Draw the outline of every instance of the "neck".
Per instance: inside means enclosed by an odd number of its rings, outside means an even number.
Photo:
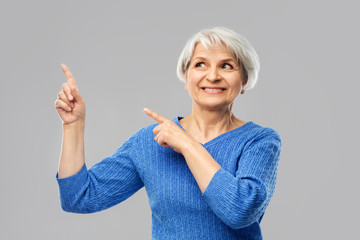
[[[231,130],[237,127],[235,121],[237,120],[233,114],[231,110],[232,104],[225,108],[215,110],[211,110],[200,108],[193,102],[192,114],[187,117],[186,122],[189,124],[186,124],[189,131],[195,134],[200,138],[205,139],[210,139],[221,134]]]

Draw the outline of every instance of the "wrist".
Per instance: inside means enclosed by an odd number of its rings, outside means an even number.
[[[84,129],[85,127],[85,121],[83,120],[79,120],[77,121],[76,121],[72,123],[63,123],[63,128],[66,129],[75,129],[73,128],[80,129]]]
[[[181,149],[181,153],[185,156],[187,153],[196,151],[196,147],[199,147],[196,145],[200,145],[201,147],[201,144],[192,137],[190,136],[189,138],[189,135],[187,141],[183,141],[183,144]]]

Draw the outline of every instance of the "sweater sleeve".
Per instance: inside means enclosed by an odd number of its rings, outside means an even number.
[[[61,207],[65,211],[79,213],[91,213],[103,210],[111,207],[127,199],[144,186],[142,181],[133,163],[133,159],[137,157],[137,148],[136,139],[133,135],[119,147],[111,156],[107,157],[87,170],[86,164],[80,171],[74,175],[64,178],[59,178],[57,173],[56,177],[59,189]]]
[[[278,165],[281,149],[281,138],[274,129],[266,128],[271,130],[261,134],[245,148],[240,157],[235,176],[221,167],[214,175],[203,194],[203,196],[211,209],[224,223],[234,229],[238,229],[246,227],[252,224],[260,219],[269,203],[274,191],[276,182]]]

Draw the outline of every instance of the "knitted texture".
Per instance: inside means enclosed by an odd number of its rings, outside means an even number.
[[[154,140],[153,128],[159,124],[153,124],[138,131],[122,144],[113,154],[94,165],[88,170],[85,164],[78,173],[66,178],[60,178],[56,175],[59,188],[61,206],[64,211],[78,213],[92,213],[109,208],[127,199],[140,189],[145,186],[152,214],[152,239],[252,239],[262,239],[260,222],[274,192],[281,149],[281,139],[277,131],[271,128],[261,126],[250,121],[240,127],[223,134],[202,145],[221,166],[211,180],[205,191],[201,193],[196,181],[187,165],[183,155],[176,152],[172,148],[159,146]],[[183,117],[177,117],[172,120],[181,127],[179,120]]]

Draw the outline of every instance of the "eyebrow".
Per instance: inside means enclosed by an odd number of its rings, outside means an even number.
[[[220,60],[223,62],[227,62],[231,61],[236,62],[235,60],[231,58],[227,58],[227,59]]]

